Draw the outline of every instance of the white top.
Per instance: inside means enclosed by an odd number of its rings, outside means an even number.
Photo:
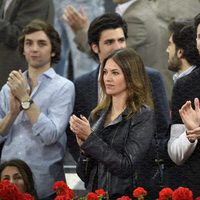
[[[168,142],[168,153],[173,162],[174,162],[178,165],[181,165],[188,159],[195,149],[197,144],[197,140],[196,139],[194,143],[191,143],[188,139],[186,135],[186,130],[184,124],[174,124],[171,126],[170,135],[170,139]]]

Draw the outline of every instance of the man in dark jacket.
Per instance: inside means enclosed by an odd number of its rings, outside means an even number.
[[[182,186],[189,187],[193,192],[194,197],[199,196],[200,176],[199,168],[200,162],[200,146],[198,137],[191,141],[188,137],[188,130],[183,123],[181,118],[179,114],[179,110],[186,101],[191,101],[192,103],[195,97],[200,98],[200,89],[199,85],[200,77],[200,69],[197,65],[190,73],[183,77],[177,80],[176,84],[174,85],[172,99],[172,122],[170,134],[170,139],[168,143],[168,152],[172,160],[178,165],[180,165],[183,171]],[[196,40],[196,44],[199,54],[200,52],[200,13],[195,18]],[[194,53],[191,53],[191,59],[193,56],[193,63],[194,61]],[[189,59],[187,59],[191,66],[193,64],[189,62]],[[193,135],[197,135],[194,132]],[[190,128],[195,129],[196,127]],[[190,50],[192,49],[190,46]]]

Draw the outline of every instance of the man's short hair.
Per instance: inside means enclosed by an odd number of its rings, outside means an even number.
[[[111,29],[122,28],[125,38],[129,37],[127,35],[128,30],[127,29],[127,23],[122,18],[119,14],[115,13],[107,13],[95,18],[90,24],[88,31],[88,41],[89,45],[94,44],[98,45],[99,43],[101,33],[105,30]],[[90,52],[94,55],[93,56],[97,57],[97,55],[92,51]]]
[[[191,65],[199,66],[200,64],[200,57],[198,51],[196,47],[196,33],[193,24],[193,20],[188,20],[182,20],[172,21],[169,25],[169,29],[172,35],[172,39],[176,47],[176,50],[181,49],[183,50],[183,54],[182,57],[186,59]]]
[[[23,55],[24,49],[25,34],[26,35],[39,31],[42,31],[46,34],[50,41],[52,46],[52,52],[56,53],[55,54],[55,56],[51,58],[51,63],[56,63],[60,60],[61,48],[61,41],[60,37],[58,33],[54,28],[53,26],[48,23],[44,22],[46,21],[38,20],[37,19],[32,21],[27,25],[25,26],[20,37],[18,41],[19,43],[19,50],[21,55]]]

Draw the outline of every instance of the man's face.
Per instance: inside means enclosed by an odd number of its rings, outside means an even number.
[[[197,36],[196,40],[197,48],[200,55],[200,23],[197,28]]]
[[[51,57],[56,55],[53,53],[52,52],[52,48],[51,43],[47,35],[42,31],[38,31],[30,34],[25,35],[24,46],[24,51],[23,53],[25,57],[28,64],[29,68],[33,68],[37,69],[41,68],[43,69],[47,69],[50,67],[51,63]]]
[[[101,32],[99,41],[99,45],[93,44],[92,43],[92,48],[95,53],[98,54],[99,59],[100,63],[100,65],[103,61],[108,55],[111,52],[118,49],[125,48],[126,46],[126,41],[123,30],[122,28],[118,28],[114,29],[108,29]]]
[[[168,54],[168,69],[174,72],[178,72],[180,70],[181,66],[181,61],[179,57],[178,59],[177,52],[175,44],[172,39],[172,36],[170,36],[169,41],[168,47],[167,47],[166,51]]]

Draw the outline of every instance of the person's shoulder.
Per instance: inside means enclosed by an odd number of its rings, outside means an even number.
[[[153,111],[151,107],[147,105],[142,105],[139,111],[141,113],[152,113]]]
[[[148,75],[157,76],[157,77],[161,77],[161,73],[157,70],[151,67],[145,66],[145,69]]]
[[[74,88],[74,83],[70,80],[64,77],[59,75],[60,74],[56,74],[55,79],[53,79],[53,80],[55,84],[55,85],[59,85],[60,87],[65,86]]]
[[[175,86],[177,85],[181,85],[186,83],[186,84],[190,83],[188,84],[193,84],[198,81],[200,80],[200,69],[199,67],[195,69],[192,71],[192,72],[185,76],[180,78],[176,81]]]
[[[82,84],[91,80],[94,80],[98,78],[98,71],[100,70],[96,69],[83,75],[75,79],[74,83],[76,84],[74,85],[81,84]]]
[[[131,119],[131,123],[134,123],[132,124],[139,122],[148,120],[152,120],[154,117],[154,113],[152,109],[148,106],[146,105],[142,105],[140,109],[133,115],[132,115]]]
[[[1,89],[1,91],[0,89],[1,93],[6,93],[10,92],[10,89],[8,85],[6,84],[4,84]]]

